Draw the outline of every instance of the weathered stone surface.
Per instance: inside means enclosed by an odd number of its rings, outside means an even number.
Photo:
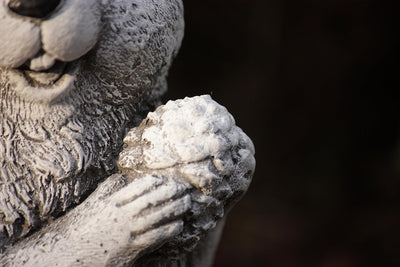
[[[130,130],[124,140],[125,146],[119,157],[118,166],[122,173],[134,180],[146,174],[152,174],[184,185],[191,191],[188,207],[188,213],[185,218],[182,232],[156,252],[165,256],[185,254],[192,251],[219,222],[230,208],[248,188],[255,168],[254,149],[252,142],[235,123],[234,119],[225,108],[212,100],[210,96],[206,95],[174,101],[170,101],[165,105],[159,107],[153,112],[149,113],[147,117],[138,127]]]
[[[179,48],[183,35],[183,8],[180,0],[117,0],[87,1],[65,0],[50,14],[42,18],[21,17],[7,9],[8,0],[0,4],[0,228],[1,266],[82,266],[171,265],[206,266],[211,264],[226,213],[248,188],[254,168],[254,148],[250,140],[235,124],[232,116],[208,96],[203,96],[168,102],[151,113],[146,114],[159,105],[159,98],[166,89],[166,75],[172,60]]]

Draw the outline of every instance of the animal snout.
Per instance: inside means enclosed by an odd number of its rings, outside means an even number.
[[[59,5],[60,1],[61,0],[11,0],[8,5],[9,9],[18,14],[24,16],[40,18],[46,17],[49,14]]]

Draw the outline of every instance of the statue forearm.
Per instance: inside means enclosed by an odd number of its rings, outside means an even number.
[[[118,162],[118,166],[123,174],[116,174],[108,178],[81,204],[57,220],[50,223],[40,231],[16,244],[4,253],[1,260],[3,266],[117,266],[135,262],[139,257],[141,262],[168,261],[173,259],[190,260],[191,255],[197,255],[193,262],[211,262],[213,252],[206,248],[215,247],[218,240],[218,227],[224,219],[226,213],[248,188],[255,165],[253,145],[246,135],[237,127],[227,111],[207,97],[199,97],[170,103],[156,110],[138,127],[131,130],[124,141],[125,145]],[[210,114],[197,114],[199,117],[186,115],[200,111],[211,110]],[[162,139],[169,134],[179,135],[176,139],[172,138]],[[170,119],[171,113],[174,118],[179,118],[179,125]],[[194,122],[201,124],[192,130]],[[212,243],[205,246],[209,239]]]
[[[209,265],[217,242],[218,231],[227,211],[247,191],[255,166],[254,147],[251,141],[236,124],[231,114],[208,96],[202,96],[172,101],[150,113],[140,125],[127,133],[127,128],[136,125],[158,102],[167,87],[166,80],[169,68],[180,47],[184,31],[183,4],[181,0],[137,0],[133,1],[93,0],[52,0],[51,8],[42,1],[22,1],[4,1],[0,6],[0,249],[0,266],[126,266],[139,260],[168,264],[176,259],[196,265]],[[118,155],[118,173],[104,180],[115,169]],[[121,142],[125,135],[125,144],[121,152]]]
[[[158,247],[182,231],[183,223],[180,217],[189,207],[189,196],[183,194],[186,188],[151,176],[146,176],[133,182],[128,185],[121,187],[125,182],[123,175],[115,175],[108,178],[86,201],[57,220],[50,223],[40,231],[25,239],[15,244],[2,255],[0,262],[2,266],[118,266],[123,263],[132,262],[139,256]],[[149,191],[145,189],[154,186],[158,186],[158,190]],[[159,208],[146,212],[147,208],[154,206]],[[170,196],[175,199],[172,202]],[[140,218],[136,215],[141,214]]]

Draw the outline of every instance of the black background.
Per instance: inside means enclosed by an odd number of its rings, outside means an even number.
[[[226,106],[236,119],[237,124],[252,138],[256,147],[257,168],[252,184],[247,194],[230,213],[216,258],[215,266],[400,266],[400,138],[399,47],[397,22],[400,11],[397,1],[348,0],[217,0],[190,1],[185,0],[186,33],[182,48],[170,72],[168,100],[207,93],[220,103]]]

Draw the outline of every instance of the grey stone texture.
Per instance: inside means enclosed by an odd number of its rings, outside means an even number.
[[[1,266],[210,266],[227,212],[248,188],[255,166],[253,145],[228,112],[207,95],[169,102],[160,107],[160,97],[167,89],[166,76],[171,63],[179,49],[184,32],[183,6],[180,0],[69,0],[61,1],[57,8],[44,18],[22,16],[12,12],[8,6],[9,0],[0,2],[0,230]]]

